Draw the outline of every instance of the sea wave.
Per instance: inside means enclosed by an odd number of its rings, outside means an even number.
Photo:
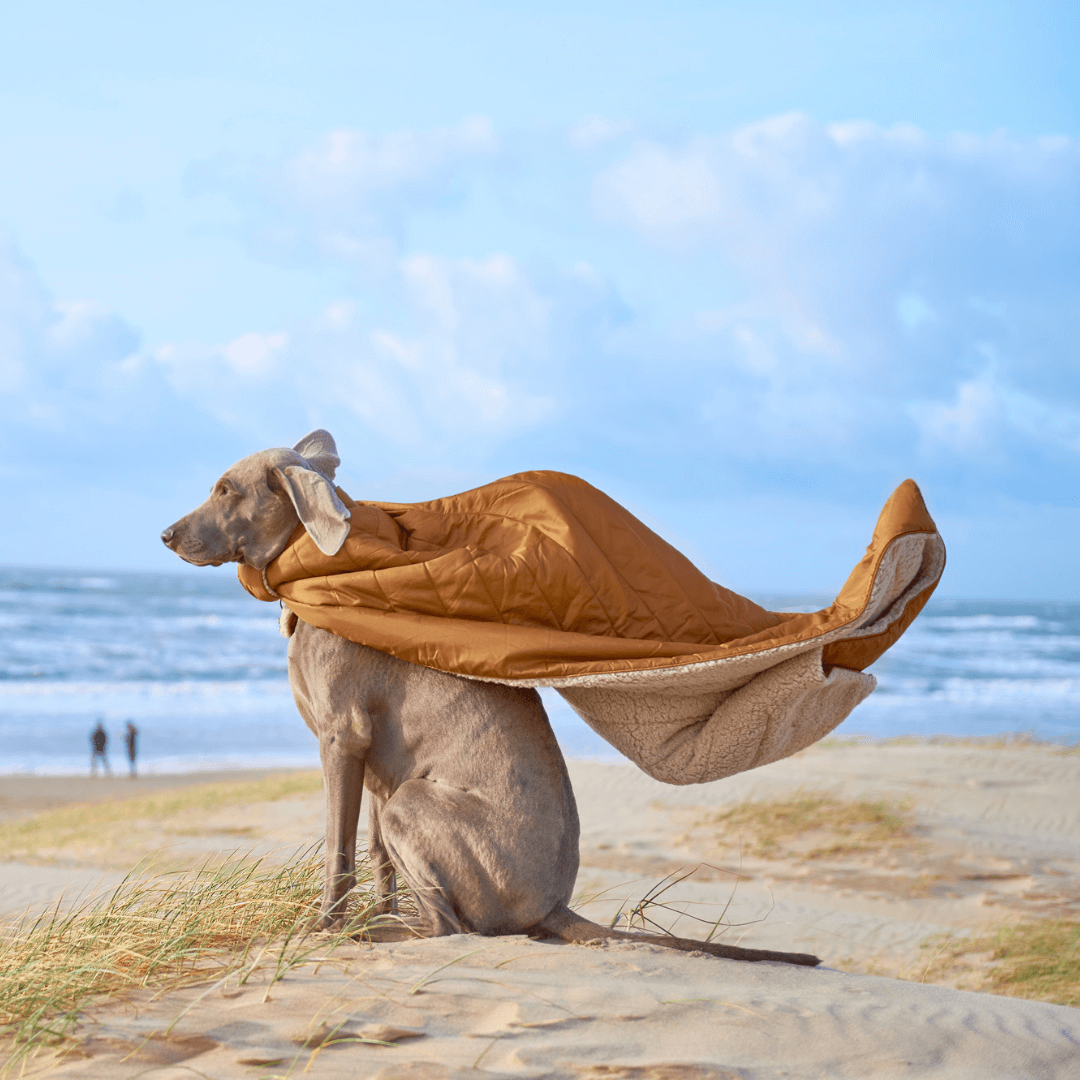
[[[1035,615],[1007,615],[978,614],[962,616],[924,615],[919,622],[923,629],[967,630],[972,629],[1033,630],[1041,629],[1052,631],[1062,628],[1060,623],[1042,618]]]
[[[228,764],[309,763],[317,759],[316,742],[298,714],[287,681],[287,646],[277,632],[277,606],[254,601],[231,576],[210,574],[128,574],[119,572],[0,570],[0,628],[6,645],[0,653],[0,772],[16,769],[83,771],[87,766],[87,735],[100,718],[115,749],[128,719],[140,729],[140,757],[146,768],[209,768]],[[910,733],[971,735],[1030,730],[1043,737],[1073,741],[1080,736],[1080,604],[933,600],[905,634],[871,669],[880,687],[838,730],[883,737]],[[613,753],[552,690],[543,694],[563,749],[579,757]],[[769,609],[814,611],[831,600],[805,595],[764,598]]]
[[[179,697],[187,696],[216,697],[231,695],[291,695],[288,679],[223,681],[197,680],[169,681],[134,680],[118,682],[78,682],[34,680],[0,682],[0,698],[101,697]]]
[[[1067,703],[1080,708],[1080,677],[1028,679],[1019,678],[969,679],[951,677],[939,682],[923,678],[879,680],[878,695],[892,703],[918,701],[924,703],[947,701],[961,702],[1012,703],[1017,700]]]

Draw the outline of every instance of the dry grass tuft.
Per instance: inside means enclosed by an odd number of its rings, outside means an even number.
[[[66,912],[60,905],[39,916],[0,928],[0,1035],[9,1053],[5,1071],[47,1045],[65,1046],[83,1010],[96,1000],[121,998],[146,989],[165,991],[204,983],[245,982],[258,970],[272,985],[298,964],[317,961],[357,934],[370,916],[370,894],[359,893],[350,925],[338,935],[305,936],[317,909],[322,886],[323,860],[317,852],[311,851],[285,866],[252,859],[168,874],[134,873],[106,897]],[[371,880],[366,861],[357,867],[361,891]]]
[[[750,837],[750,853],[765,858],[799,857],[806,859],[847,856],[911,841],[910,803],[885,800],[841,800],[827,794],[801,791],[786,799],[745,802],[731,809],[710,815],[698,824],[723,827],[717,838],[725,846]]]
[[[1046,919],[1003,926],[986,934],[967,940],[936,939],[926,943],[924,949],[937,949],[921,980],[935,982],[944,978],[964,982],[970,989],[1076,1007],[1080,1005],[1080,923],[1065,920]]]
[[[124,839],[131,826],[140,822],[179,821],[192,812],[211,812],[227,806],[269,802],[298,795],[318,793],[323,789],[319,771],[305,772],[256,780],[203,785],[136,798],[118,798],[83,804],[68,805],[23,819],[0,823],[0,859],[28,859],[45,852],[75,849],[91,844],[100,846],[117,837]],[[130,855],[124,865],[130,865]]]

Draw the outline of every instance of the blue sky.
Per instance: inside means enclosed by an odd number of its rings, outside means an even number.
[[[881,503],[904,476],[918,479],[951,547],[943,594],[980,597],[1080,598],[1080,151],[1077,5],[1062,3],[632,3],[0,3],[0,465],[5,481],[2,564],[172,569],[157,532],[201,499],[217,474],[236,458],[325,425],[339,440],[343,484],[353,497],[411,501],[451,493],[524,468],[555,468],[578,473],[618,497],[725,583],[749,593],[835,590],[861,553]]]

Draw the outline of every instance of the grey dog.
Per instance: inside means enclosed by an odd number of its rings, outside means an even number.
[[[318,929],[340,928],[345,923],[348,895],[355,885],[357,827],[363,790],[369,794],[369,850],[379,915],[393,915],[396,873],[414,896],[419,914],[404,930],[422,937],[471,932],[487,935],[524,933],[576,943],[626,938],[688,951],[699,950],[730,959],[818,964],[816,956],[741,948],[662,935],[629,934],[592,923],[568,908],[579,865],[579,824],[575,799],[562,755],[536,690],[475,681],[418,666],[287,617],[289,677],[298,709],[319,743],[326,798],[326,877]],[[331,483],[340,462],[332,436],[317,429],[291,449],[268,449],[238,461],[215,483],[207,501],[161,533],[164,544],[195,566],[241,562],[262,572],[282,551],[300,522],[323,552],[336,554],[348,534],[348,512]]]

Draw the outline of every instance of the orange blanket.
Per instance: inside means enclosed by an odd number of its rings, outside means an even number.
[[[281,599],[301,620],[409,661],[463,676],[523,685],[554,685],[597,730],[654,775],[680,784],[731,772],[783,756],[835,726],[875,685],[871,677],[858,675],[897,639],[930,597],[944,566],[944,547],[913,480],[904,481],[884,507],[870,545],[834,603],[813,615],[772,612],[714,583],[619,504],[578,478],[548,471],[516,475],[456,496],[417,504],[359,503],[338,492],[351,511],[350,534],[337,555],[324,555],[301,527],[264,574],[241,566],[240,582],[261,600]],[[828,712],[785,739],[763,731],[753,761],[730,768],[722,748],[694,766],[677,748],[688,728],[715,719],[714,727],[791,725],[793,715],[817,708],[806,693]],[[764,705],[770,717],[752,722],[737,708],[721,717],[726,700],[785,663],[787,676],[798,675],[783,708]],[[638,746],[641,726],[667,731],[650,750]],[[669,723],[672,699],[696,702]],[[616,702],[613,712],[603,703],[632,690],[634,703]],[[655,757],[683,763],[656,767]],[[660,693],[663,703],[645,702]]]

